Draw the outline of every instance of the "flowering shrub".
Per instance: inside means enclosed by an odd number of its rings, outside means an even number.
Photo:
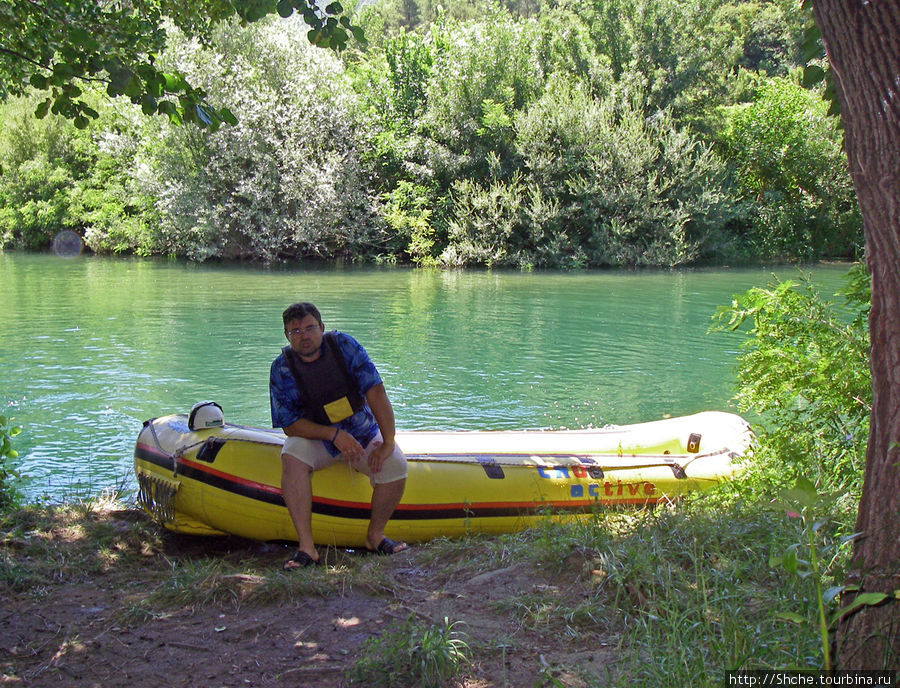
[[[201,135],[193,127],[170,127],[153,120],[142,124],[137,178],[144,192],[154,197],[160,220],[156,235],[157,250],[203,260],[210,258],[276,260],[306,256],[327,258],[371,255],[382,240],[382,224],[376,216],[376,195],[367,184],[368,173],[361,164],[359,126],[349,114],[353,96],[343,77],[343,67],[333,53],[310,46],[301,20],[271,20],[245,27],[225,26],[211,48],[203,49],[187,40],[174,38],[165,59],[213,93],[227,94],[229,108],[239,119],[238,125]]]

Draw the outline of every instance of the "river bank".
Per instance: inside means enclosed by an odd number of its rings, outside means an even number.
[[[811,615],[805,585],[765,566],[771,547],[787,547],[796,533],[793,523],[770,509],[739,504],[728,490],[716,496],[650,512],[604,512],[585,527],[547,525],[514,535],[431,541],[394,557],[374,557],[346,550],[322,549],[327,566],[285,573],[280,569],[289,547],[236,539],[178,536],[162,530],[129,505],[101,499],[57,507],[31,507],[3,516],[0,531],[3,607],[0,613],[0,685],[89,687],[126,682],[134,688],[156,687],[164,676],[169,685],[240,686],[387,686],[424,685],[421,677],[405,684],[423,655],[448,669],[452,678],[432,684],[470,688],[537,686],[651,686],[718,685],[729,668],[817,667],[814,626],[788,625],[775,617],[784,608]],[[468,660],[452,667],[453,653]]]
[[[164,678],[170,686],[293,686],[311,683],[324,687],[348,685],[348,671],[367,653],[366,642],[404,626],[441,628],[446,617],[471,650],[472,663],[461,670],[459,686],[525,686],[546,675],[541,685],[580,686],[579,672],[616,666],[615,639],[608,631],[588,633],[577,639],[565,634],[563,619],[532,625],[510,613],[515,601],[538,596],[575,606],[590,594],[592,584],[588,560],[577,554],[553,572],[535,561],[498,561],[472,575],[470,547],[484,549],[484,543],[443,543],[438,547],[426,545],[389,559],[323,548],[327,566],[284,574],[279,565],[291,553],[287,546],[259,543],[233,538],[204,538],[180,536],[160,531],[138,511],[118,503],[23,512],[6,518],[2,540],[5,600],[0,617],[0,685],[81,687],[126,684],[134,688],[156,688]]]

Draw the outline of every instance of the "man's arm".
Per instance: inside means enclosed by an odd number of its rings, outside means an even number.
[[[281,429],[286,435],[299,437],[312,440],[332,441],[344,459],[352,463],[360,460],[365,454],[365,450],[359,442],[349,433],[342,430],[338,430],[333,426],[321,425],[304,418],[302,418]]]
[[[282,429],[286,435],[299,437],[307,439],[313,439],[331,441],[335,432],[335,428],[330,426],[321,425],[304,418],[301,418]]]
[[[383,384],[379,383],[370,388],[366,393],[366,400],[371,409],[382,436],[384,442],[369,455],[369,464],[373,473],[377,473],[388,456],[394,451],[395,443],[395,420],[393,409]]]

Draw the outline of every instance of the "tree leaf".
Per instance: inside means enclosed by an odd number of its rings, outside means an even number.
[[[124,89],[123,93],[134,100],[140,98],[142,94],[142,82],[138,76],[132,74]]]
[[[825,603],[828,603],[835,599],[838,595],[846,589],[846,587],[842,585],[829,587],[822,594],[822,598]]]
[[[176,93],[185,90],[187,83],[181,75],[176,73],[163,73],[163,77],[165,84],[165,90],[170,93]]]
[[[155,114],[157,111],[157,102],[155,98],[148,93],[145,93],[141,99],[141,107],[144,114],[149,115]]]
[[[45,118],[48,113],[51,103],[51,99],[49,98],[37,105],[35,111],[35,117],[39,119]]]
[[[831,618],[828,624],[830,628],[834,624],[841,618],[851,612],[863,606],[874,606],[880,604],[890,596],[885,593],[878,593],[870,592],[860,594],[855,597],[851,604],[846,607],[839,609]]]
[[[806,62],[822,56],[823,52],[820,29],[815,22],[811,22],[804,31],[801,47],[801,59]]]
[[[806,618],[794,612],[786,611],[782,611],[775,614],[775,618],[777,618],[791,622],[801,624],[805,624],[807,620]]]
[[[195,112],[199,120],[207,126],[210,126],[212,123],[212,119],[206,109],[202,105],[198,104],[195,107]]]
[[[222,108],[220,112],[220,116],[224,122],[232,126],[236,126],[238,123],[238,121],[234,114],[227,108]]]
[[[316,29],[320,28],[322,25],[322,21],[314,11],[310,9],[308,9],[303,12],[304,21],[310,26]]]
[[[294,10],[293,4],[292,0],[279,0],[276,8],[277,12],[282,18],[286,18],[290,17]]]
[[[825,71],[819,65],[806,65],[803,70],[802,85],[806,88],[810,88],[821,82],[825,79]]]

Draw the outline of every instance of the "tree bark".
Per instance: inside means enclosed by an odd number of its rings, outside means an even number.
[[[853,565],[847,583],[860,586],[861,591],[888,593],[892,600],[879,606],[864,607],[844,618],[836,633],[836,662],[841,669],[900,669],[900,601],[893,596],[900,587],[900,370],[900,0],[813,0],[813,7],[836,82],[845,130],[846,149],[864,223],[867,261],[872,278],[872,303],[870,322],[873,401],[863,489],[857,518],[857,531],[863,534],[854,544]]]

